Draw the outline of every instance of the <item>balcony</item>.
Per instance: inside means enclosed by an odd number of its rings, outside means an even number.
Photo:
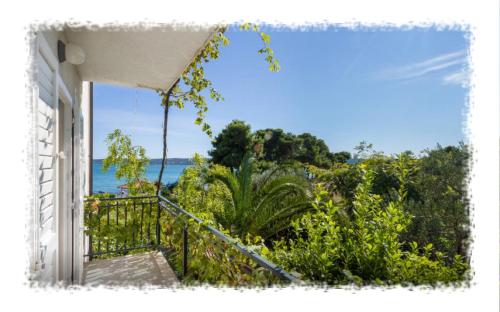
[[[261,286],[280,285],[299,282],[296,277],[278,267],[247,246],[186,211],[163,196],[90,199],[85,201],[85,231],[88,241],[84,267],[84,284],[92,286],[102,285],[113,286],[148,286],[170,287],[182,284],[194,285],[204,283],[235,286]]]

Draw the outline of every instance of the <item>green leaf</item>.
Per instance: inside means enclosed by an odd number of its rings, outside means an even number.
[[[260,35],[262,40],[266,45],[269,44],[270,44],[270,36],[263,32],[261,32]]]

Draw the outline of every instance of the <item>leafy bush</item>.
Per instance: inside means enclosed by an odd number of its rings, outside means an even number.
[[[254,261],[229,244],[204,229],[202,225],[185,219],[185,218],[168,215],[163,239],[164,245],[168,248],[170,261],[178,275],[182,277],[183,283],[193,285],[207,283],[215,285],[238,286],[269,286],[282,282],[268,270],[260,266]],[[252,237],[248,234],[244,240],[233,239],[234,243],[238,242],[257,253],[264,247],[261,237]],[[183,229],[186,225],[188,230],[188,263],[187,274],[183,277]],[[219,228],[224,234],[229,235],[229,231]],[[214,227],[217,225],[212,222],[206,222]]]
[[[252,260],[228,244],[222,241],[206,230],[200,225],[180,216],[175,217],[164,210],[161,217],[161,242],[163,247],[167,248],[167,256],[172,266],[184,283],[191,284],[208,283],[218,285],[245,286],[264,286],[279,283],[278,279],[267,270],[259,266]],[[205,179],[209,173],[224,171],[229,168],[217,165],[210,168],[206,160],[196,154],[193,159],[193,165],[185,169],[177,184],[173,189],[169,197],[183,208],[189,211],[213,227],[229,235],[229,231],[220,226],[216,216],[221,215],[230,203],[231,197],[228,189],[220,183],[215,183],[208,186]],[[183,227],[188,225],[188,274],[183,277]],[[235,242],[244,243],[257,252],[263,247],[261,238],[257,237],[246,236],[242,240],[234,239]]]
[[[413,216],[412,221],[407,230],[400,237],[400,241],[415,241],[420,245],[432,244],[434,257],[437,251],[444,253],[444,258],[448,263],[452,263],[455,253],[467,258],[467,252],[470,241],[470,233],[469,206],[466,196],[465,184],[466,180],[467,164],[469,157],[466,146],[462,143],[457,146],[438,147],[427,151],[419,158],[408,152],[403,154],[414,164],[414,170],[406,182],[405,188],[407,192],[404,208],[405,212]],[[387,156],[380,152],[365,152],[369,148],[362,144],[361,148],[363,158],[358,158],[359,162],[355,164],[336,164],[327,170],[308,165],[308,170],[314,183],[322,183],[336,204],[341,204],[350,215],[352,211],[356,187],[361,181],[361,166],[373,171],[374,178],[372,184],[371,193],[381,196],[385,204],[397,199],[397,190],[400,186],[395,165],[397,158],[393,156]]]
[[[439,252],[432,260],[432,244],[421,248],[415,243],[410,244],[411,248],[405,251],[399,237],[407,230],[412,218],[405,212],[404,205],[407,194],[404,186],[413,168],[408,157],[402,155],[396,160],[395,169],[401,186],[397,192],[397,199],[386,204],[381,196],[372,193],[374,173],[365,166],[361,166],[362,174],[361,183],[357,186],[354,197],[352,217],[348,214],[342,206],[335,204],[326,189],[319,184],[314,203],[315,212],[309,212],[293,223],[296,238],[287,241],[282,240],[275,243],[273,252],[268,255],[271,259],[288,270],[296,270],[310,281],[334,284],[352,283],[361,284],[393,284],[397,283],[428,284],[459,282],[465,279],[468,266],[459,255],[455,257],[452,265],[448,266]]]
[[[415,178],[414,188],[417,195],[412,198],[407,206],[408,211],[415,216],[413,221],[404,237],[408,240],[414,240],[422,244],[432,243],[435,248],[443,253],[446,258],[452,260],[455,254],[466,257],[469,243],[470,232],[469,205],[466,195],[466,177],[469,154],[465,145],[461,144],[457,146],[442,147],[438,145],[435,149],[425,151],[425,155],[418,160],[420,169]]]

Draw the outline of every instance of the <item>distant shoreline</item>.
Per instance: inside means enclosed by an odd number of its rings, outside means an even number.
[[[126,180],[116,178],[116,166],[111,166],[108,171],[103,171],[103,159],[93,159],[93,193],[103,192],[117,194],[119,186],[126,183]],[[184,169],[190,167],[192,164],[190,159],[184,158],[171,158],[165,168],[162,179],[162,183],[166,185],[174,183],[177,181],[184,171]],[[161,168],[161,159],[152,159],[144,172],[144,178],[150,181],[157,181],[159,177],[159,173]]]
[[[192,165],[193,163],[192,159],[190,158],[167,158],[167,165]],[[150,159],[150,164],[160,164],[162,160],[163,159]],[[104,160],[102,159],[93,159],[93,161],[97,162],[101,162]]]

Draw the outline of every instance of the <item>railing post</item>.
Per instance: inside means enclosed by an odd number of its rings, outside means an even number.
[[[157,247],[160,247],[160,238],[161,240],[160,233],[160,212],[161,214],[160,206],[160,202],[158,197],[157,205],[157,209],[156,224],[156,241]]]
[[[186,223],[183,228],[183,276],[185,276],[187,275],[188,263],[188,227]]]
[[[89,257],[89,262],[92,261],[93,257],[92,256],[92,235],[90,232],[89,237],[88,253]]]
[[[88,238],[89,236],[88,252],[89,258],[89,262],[92,261],[92,229],[91,224],[92,220],[91,215],[92,217],[92,211],[89,211],[88,216],[89,233]]]

